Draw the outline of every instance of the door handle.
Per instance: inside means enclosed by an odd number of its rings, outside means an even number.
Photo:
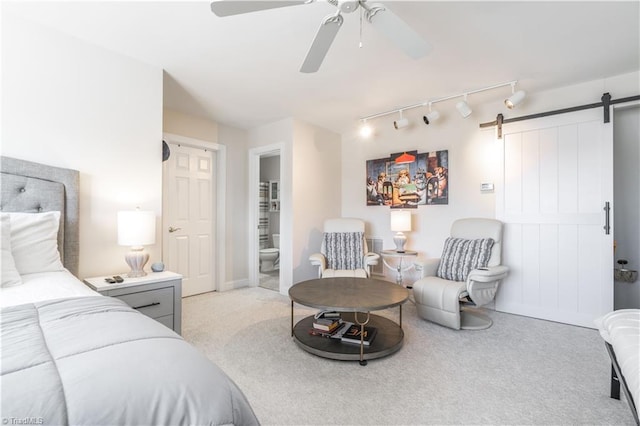
[[[182,229],[179,227],[173,228],[175,227],[170,226],[168,230],[170,232],[168,233],[172,233],[180,230]]]
[[[604,226],[605,234],[608,235],[610,234],[610,228],[611,230],[610,223],[610,202],[605,202],[605,205],[603,209],[605,212],[605,224]]]

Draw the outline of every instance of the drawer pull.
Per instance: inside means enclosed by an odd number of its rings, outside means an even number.
[[[145,305],[134,307],[132,308],[135,309],[140,309],[149,307],[153,306],[160,305],[160,302],[155,302]]]

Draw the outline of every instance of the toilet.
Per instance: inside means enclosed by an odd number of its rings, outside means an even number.
[[[272,234],[273,248],[259,249],[260,270],[262,272],[268,272],[273,271],[279,269],[279,234]]]

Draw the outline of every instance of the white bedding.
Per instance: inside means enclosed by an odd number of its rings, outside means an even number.
[[[99,296],[99,293],[92,290],[65,269],[61,271],[36,273],[20,275],[24,284],[10,287],[5,287],[0,289],[0,307],[14,306],[29,303],[62,298],[94,296]]]

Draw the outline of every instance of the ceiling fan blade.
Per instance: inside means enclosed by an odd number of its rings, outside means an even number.
[[[414,59],[418,59],[428,54],[432,47],[413,29],[386,6],[379,4],[367,5],[366,18],[373,26],[401,49],[408,55]]]
[[[299,72],[308,73],[317,72],[325,57],[343,22],[343,17],[339,14],[335,15],[330,15],[324,18],[304,61]]]
[[[292,6],[309,3],[313,0],[289,0],[271,1],[255,0],[251,1],[245,0],[219,0],[211,2],[211,9],[214,14],[220,17],[224,17],[229,16],[276,8]]]

